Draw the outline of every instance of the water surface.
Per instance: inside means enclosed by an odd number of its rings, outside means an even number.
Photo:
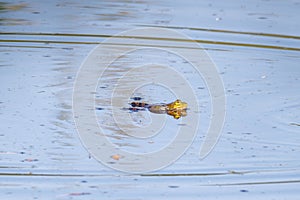
[[[86,3],[79,1],[53,1],[49,2],[31,1],[23,1],[19,3],[0,3],[1,44],[0,86],[0,137],[1,141],[0,154],[0,194],[2,199],[68,199],[77,198],[96,199],[100,196],[104,199],[168,199],[173,198],[184,199],[231,199],[236,196],[246,199],[297,199],[299,195],[300,169],[299,105],[300,99],[299,89],[300,33],[298,18],[299,2],[293,1],[276,2],[272,1],[256,1],[249,3],[230,1],[225,3],[186,1],[98,1]],[[198,153],[209,121],[210,107],[209,95],[204,81],[190,76],[191,82],[196,89],[200,107],[201,125],[197,137],[184,156],[168,167],[153,173],[131,175],[118,172],[104,166],[91,157],[82,145],[77,134],[72,114],[72,90],[76,74],[83,60],[98,43],[115,34],[135,27],[156,27],[169,28],[186,34],[204,47],[216,65],[223,80],[227,100],[225,124],[220,140],[210,155],[203,160],[199,160]],[[130,54],[106,73],[105,82],[97,88],[96,103],[106,109],[96,111],[100,122],[108,114],[104,103],[110,101],[105,92],[109,93],[116,78],[121,76],[127,66],[149,60],[174,66],[182,73],[189,74],[188,65],[178,58],[163,52],[159,56],[149,50],[145,50],[138,55]],[[169,129],[156,140],[152,139],[136,141],[125,135],[115,133],[110,125],[111,140],[122,148],[135,152],[152,151],[168,142],[174,127],[180,126],[180,122],[167,117]],[[138,89],[134,95],[142,96],[145,101],[161,103],[173,101],[175,95],[162,87],[150,86]],[[156,115],[144,113],[136,117],[143,117],[144,123]],[[175,45],[183,45],[175,40],[170,40]]]

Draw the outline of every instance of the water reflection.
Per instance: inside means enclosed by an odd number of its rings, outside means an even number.
[[[28,7],[28,4],[26,3],[13,4],[9,3],[0,2],[0,14],[2,14],[2,16],[0,16],[0,25],[12,26],[15,25],[31,25],[31,22],[25,19],[17,18],[13,18],[6,12],[13,11],[11,12],[23,10],[24,8]]]
[[[6,11],[17,11],[22,9],[28,6],[27,5],[26,3],[13,4],[10,4],[2,2],[0,2],[0,10],[1,12]]]

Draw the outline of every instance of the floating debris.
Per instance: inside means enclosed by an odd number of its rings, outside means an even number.
[[[116,154],[114,155],[112,155],[111,158],[115,160],[118,160],[122,157],[120,155]]]

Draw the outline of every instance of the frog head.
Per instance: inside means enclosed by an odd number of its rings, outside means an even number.
[[[167,104],[168,110],[183,110],[187,109],[187,103],[182,101],[178,99],[177,100],[169,104]]]

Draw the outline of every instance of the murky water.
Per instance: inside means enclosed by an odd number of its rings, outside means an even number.
[[[0,171],[1,199],[69,199],[78,198],[95,199],[100,197],[106,199],[168,199],[172,198],[183,199],[231,199],[236,196],[247,199],[297,199],[299,195],[300,170],[299,165],[300,137],[299,94],[300,30],[298,23],[300,2],[294,1],[275,2],[269,1],[259,1],[244,3],[233,1],[220,3],[205,1],[98,1],[86,3],[79,1],[51,1],[47,2],[33,1],[23,1],[19,3],[0,3],[1,31],[0,98]],[[200,124],[196,138],[185,154],[170,166],[152,173],[129,175],[108,168],[89,155],[81,143],[75,127],[72,111],[72,93],[77,71],[88,54],[100,42],[121,31],[139,27],[154,27],[169,28],[186,34],[204,47],[217,67],[224,84],[226,99],[226,119],[220,140],[210,154],[203,160],[199,160],[199,151],[208,128],[211,111],[211,103],[208,89],[204,79],[194,75],[192,68],[183,59],[164,51],[154,51],[150,48],[128,54],[113,63],[99,82],[95,95],[96,116],[112,142],[120,148],[128,151],[144,153],[154,151],[165,146],[174,135],[173,131],[182,125],[188,127],[188,118],[173,120],[171,116],[154,114],[146,111],[131,114],[122,108],[129,106],[130,98],[120,98],[120,113],[130,114],[130,120],[124,120],[125,123],[143,126],[160,117],[166,120],[166,129],[156,136],[143,140],[138,140],[123,134],[114,126],[111,114],[110,96],[116,83],[131,67],[151,62],[171,66],[187,78],[195,90],[199,105]],[[176,95],[166,87],[154,84],[140,87],[131,95],[142,97],[144,102],[167,103],[176,100]],[[161,38],[182,49],[184,42],[172,38]],[[187,117],[196,115],[192,107],[188,112]],[[188,102],[189,96],[178,97]],[[156,76],[149,72],[148,76]]]

